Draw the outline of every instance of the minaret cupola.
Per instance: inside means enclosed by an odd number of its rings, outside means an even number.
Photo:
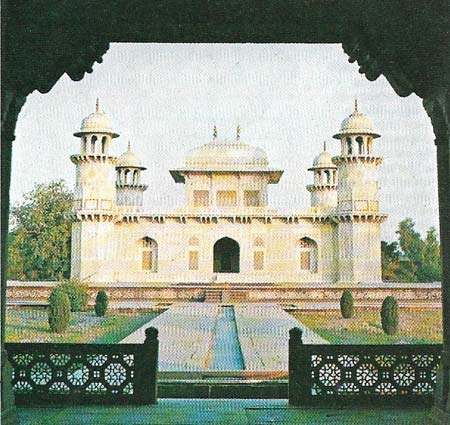
[[[326,142],[324,142],[323,151],[314,159],[312,168],[307,169],[313,172],[314,180],[313,184],[307,186],[307,190],[311,193],[311,207],[319,212],[328,211],[336,207],[337,203],[337,194],[336,190],[337,186],[337,167],[332,161],[332,155],[327,151]]]
[[[372,144],[373,140],[380,137],[380,135],[374,132],[371,120],[363,113],[359,112],[357,98],[355,101],[354,112],[342,121],[339,133],[336,134],[332,137],[341,141],[341,156],[370,156],[372,153]]]
[[[117,205],[123,207],[130,207],[133,209],[141,209],[143,202],[143,192],[147,189],[147,185],[141,183],[141,172],[146,169],[142,164],[139,158],[132,152],[130,143],[129,141],[127,151],[117,158],[116,165],[116,179],[117,201]]]
[[[81,139],[81,154],[96,155],[108,155],[110,145],[113,138],[119,137],[119,134],[113,132],[111,120],[105,113],[100,110],[99,101],[97,97],[96,106],[96,110],[83,119],[82,121],[80,130],[73,135]]]

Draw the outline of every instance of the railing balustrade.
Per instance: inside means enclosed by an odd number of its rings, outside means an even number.
[[[302,332],[300,328],[294,328],[290,330],[289,351],[289,404],[296,406],[309,406],[313,405],[328,406],[359,405],[379,403],[391,403],[399,405],[415,404],[431,406],[442,346],[438,344],[366,345],[315,345],[302,343]]]
[[[6,348],[13,371],[12,384],[17,405],[100,404],[154,404],[157,400],[157,395],[158,333],[157,329],[151,327],[146,329],[146,338],[143,344],[95,344],[49,343],[7,343]]]

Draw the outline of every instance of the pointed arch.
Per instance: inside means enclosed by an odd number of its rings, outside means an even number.
[[[101,152],[102,154],[106,154],[107,152],[107,137],[105,136],[102,137],[101,146]]]
[[[91,138],[91,153],[95,153],[96,146],[97,136],[93,135]]]
[[[153,239],[149,237],[143,237],[141,241],[142,270],[147,271],[153,272],[157,272],[158,268],[158,246],[157,242]]]
[[[363,155],[364,153],[364,142],[363,137],[359,136],[355,138],[358,146],[358,153],[359,155]]]
[[[317,259],[318,255],[317,244],[312,238],[304,237],[297,242],[299,254],[299,267],[301,271],[308,271],[313,273],[317,273]]]
[[[226,237],[220,239],[214,244],[213,251],[213,265],[214,273],[239,273],[240,269],[240,248],[238,242],[233,239]]]

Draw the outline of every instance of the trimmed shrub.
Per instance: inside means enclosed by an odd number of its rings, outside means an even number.
[[[384,299],[381,310],[381,324],[383,329],[385,333],[389,335],[393,335],[397,332],[399,319],[398,312],[398,304],[396,300],[393,296],[389,296]]]
[[[87,284],[75,278],[70,278],[72,279],[63,280],[61,284],[57,286],[68,295],[70,302],[72,312],[86,311],[86,309],[89,298],[88,288]]]
[[[57,287],[53,289],[49,298],[48,319],[49,326],[51,331],[57,333],[63,333],[67,328],[69,324],[70,318],[70,303],[68,295],[63,291]]]
[[[105,314],[107,310],[108,304],[108,297],[105,291],[103,290],[102,290],[97,293],[95,305],[95,313],[97,317],[103,317]]]
[[[340,299],[340,309],[342,317],[347,319],[353,317],[354,313],[354,300],[350,290],[346,289],[345,289]]]

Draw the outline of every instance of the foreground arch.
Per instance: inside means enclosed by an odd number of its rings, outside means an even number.
[[[180,1],[175,1],[158,8],[151,2],[135,0],[109,2],[106,9],[102,0],[81,3],[74,0],[70,2],[38,2],[3,1],[2,76],[2,195],[1,248],[5,253],[7,239],[12,145],[17,117],[28,95],[36,89],[43,93],[47,93],[65,72],[74,80],[81,80],[86,72],[92,72],[92,63],[101,61],[111,42],[284,42],[307,43],[341,43],[351,62],[357,61],[363,74],[371,81],[383,74],[399,96],[407,96],[414,92],[421,98],[433,125],[437,150],[441,252],[443,262],[442,289],[444,346],[442,354],[441,376],[433,417],[436,423],[448,423],[450,419],[450,107],[450,42],[448,1],[439,0],[424,8],[421,3],[396,1],[386,2],[336,0],[332,3],[326,0],[286,2],[267,0],[260,2],[231,2],[213,1],[190,4]],[[2,376],[5,371],[4,332],[6,297],[6,256],[2,255],[2,278],[1,308],[2,338]],[[7,393],[2,405],[2,423],[13,423],[13,406]],[[89,22],[88,26],[80,27],[79,22]]]

